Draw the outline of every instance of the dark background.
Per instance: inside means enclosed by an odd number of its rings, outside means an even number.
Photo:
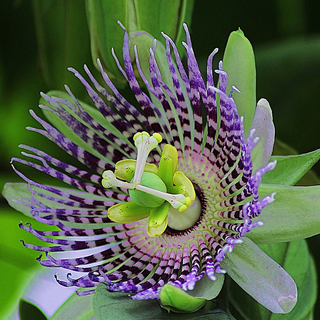
[[[252,44],[256,55],[257,73],[257,99],[264,97],[268,99],[273,110],[277,137],[293,146],[299,153],[311,151],[320,147],[320,2],[315,0],[295,1],[276,0],[268,1],[238,1],[234,0],[224,1],[202,0],[196,2],[191,27],[191,31],[194,49],[201,65],[215,46],[219,48],[221,57],[230,32],[240,27]],[[51,31],[52,48],[51,65],[49,70],[44,70],[40,62],[39,44],[37,42],[34,14],[31,1],[9,1],[1,0],[0,23],[0,188],[7,181],[19,181],[9,166],[10,157],[19,155],[18,144],[24,143],[46,148],[46,141],[33,133],[26,131],[24,127],[35,124],[27,110],[36,108],[39,98],[39,92],[51,89],[63,89],[63,85],[69,81],[69,76],[65,70],[65,64],[79,68],[85,63],[92,66],[84,7],[71,5],[72,10],[76,10],[81,32],[66,37],[81,37],[81,47],[70,48],[70,56],[59,56],[59,50],[68,46],[68,41],[62,38],[59,22]],[[1,313],[6,312],[10,305],[16,302],[31,271],[38,267],[34,254],[22,248],[19,241],[24,236],[17,226],[22,216],[7,207],[5,200],[1,197],[0,266],[1,271],[0,284],[0,297]],[[320,267],[319,250],[320,237],[309,239],[310,248],[315,257],[318,267]],[[315,318],[320,317],[320,310],[318,302]],[[75,93],[78,89],[77,84],[71,80]],[[316,164],[315,169],[320,175],[320,165]],[[57,147],[55,155],[60,152]],[[65,1],[66,5],[73,1]]]

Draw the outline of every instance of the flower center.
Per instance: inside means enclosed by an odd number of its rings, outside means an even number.
[[[169,226],[173,229],[175,224],[181,231],[190,227],[191,221],[197,221],[201,211],[200,201],[196,197],[193,185],[189,179],[180,171],[177,171],[178,161],[178,153],[175,147],[168,144],[164,146],[158,167],[155,165],[146,162],[150,151],[158,146],[162,139],[161,135],[156,133],[151,136],[146,132],[142,132],[134,135],[133,139],[137,148],[137,160],[129,159],[122,160],[116,163],[114,172],[109,170],[104,172],[102,176],[102,184],[105,188],[118,187],[127,189],[132,201],[117,204],[109,208],[108,213],[108,217],[115,222],[123,223],[134,222],[149,217],[147,231],[150,236],[155,236],[163,233],[168,225],[168,216],[170,216],[170,222]],[[174,221],[180,220],[180,227]]]

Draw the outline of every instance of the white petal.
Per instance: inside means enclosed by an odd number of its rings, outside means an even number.
[[[268,162],[271,156],[273,149],[275,137],[275,128],[273,122],[272,111],[268,102],[266,99],[260,99],[257,104],[256,110],[251,129],[255,129],[255,137],[259,137],[259,141],[253,150],[251,155],[253,164],[253,172],[260,168],[265,166]]]
[[[256,245],[249,238],[243,238],[243,244],[237,245],[232,253],[228,253],[225,260],[221,264],[237,284],[241,287],[250,295],[262,305],[274,313],[287,313],[291,311],[295,305],[297,300],[297,288],[295,282],[287,272],[278,264],[267,255]]]
[[[34,276],[27,286],[22,296],[23,299],[30,302],[38,307],[43,311],[46,316],[51,317],[56,310],[68,299],[70,295],[74,293],[77,289],[76,287],[66,288],[60,285],[55,281],[54,276],[57,272],[57,270],[52,270],[47,268],[45,269],[41,269],[36,271]],[[63,269],[59,269],[58,273],[61,278],[65,277],[69,270]]]

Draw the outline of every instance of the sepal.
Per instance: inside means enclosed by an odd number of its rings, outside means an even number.
[[[235,94],[233,98],[234,98],[240,116],[244,116],[244,125],[245,135],[248,135],[254,117],[256,102],[256,73],[254,52],[251,44],[240,29],[239,30],[232,32],[229,37],[223,57],[223,68],[228,74],[228,81],[227,92],[230,92],[232,86],[235,86],[242,94]]]

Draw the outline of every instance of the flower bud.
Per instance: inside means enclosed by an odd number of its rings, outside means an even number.
[[[171,285],[167,284],[161,289],[160,296],[160,300],[161,306],[170,312],[171,311],[179,313],[190,313],[195,312],[201,308],[206,303],[206,299],[201,298],[193,297],[181,289]]]

